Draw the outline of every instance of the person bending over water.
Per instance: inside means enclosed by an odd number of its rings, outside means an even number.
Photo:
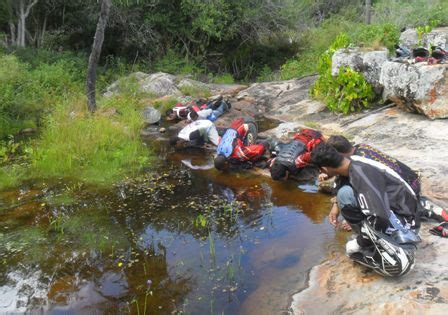
[[[236,167],[251,168],[254,163],[258,163],[262,160],[265,153],[269,148],[269,144],[265,142],[256,143],[258,130],[253,118],[238,118],[232,122],[230,128],[227,129],[222,138],[217,148],[217,155],[214,160],[214,164],[216,169],[224,171],[232,167]]]
[[[326,143],[321,143],[313,150],[311,156],[311,163],[318,167],[320,171],[328,176],[342,175],[348,178],[349,184],[344,186],[344,192],[337,196],[342,215],[357,234],[357,237],[346,244],[346,252],[349,257],[385,276],[401,276],[409,272],[414,264],[414,252],[419,241],[418,232],[420,225],[418,211],[419,204],[417,196],[407,182],[402,179],[393,169],[379,162],[360,156],[343,157],[335,148]]]

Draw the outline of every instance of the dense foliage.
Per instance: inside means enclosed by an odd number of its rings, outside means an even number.
[[[150,159],[150,154],[140,140],[139,133],[143,123],[141,112],[143,104],[139,96],[130,89],[128,93],[108,99],[101,99],[99,112],[93,116],[87,113],[83,81],[86,68],[78,68],[70,56],[59,56],[60,60],[54,63],[43,63],[35,67],[21,61],[16,56],[0,54],[0,63],[5,66],[0,68],[0,105],[1,131],[4,140],[0,140],[0,188],[15,185],[18,180],[35,177],[44,178],[66,177],[82,182],[108,185],[125,174],[137,172]],[[41,126],[40,136],[25,142],[17,141],[14,137],[6,135],[15,133],[23,128]],[[107,111],[111,108],[120,114],[108,115]]]
[[[331,57],[335,49],[351,44],[368,47],[394,47],[402,27],[417,27],[419,35],[436,26],[448,25],[448,7],[445,0],[372,0],[371,25],[364,24],[364,0],[358,0],[118,0],[113,0],[113,7],[106,32],[98,74],[97,89],[101,91],[114,80],[135,71],[162,71],[177,74],[188,74],[200,79],[221,83],[232,83],[236,81],[266,81],[295,78],[319,72],[320,78],[312,90],[313,95],[324,100],[331,110],[346,113],[364,108],[373,98],[373,91],[361,75],[348,68],[342,68],[337,77],[331,77]],[[108,100],[98,98],[99,108],[97,115],[89,116],[85,109],[85,80],[88,54],[91,48],[101,1],[85,0],[0,0],[0,187],[13,185],[16,179],[33,176],[46,177],[71,176],[87,182],[109,182],[128,172],[138,171],[149,155],[139,140],[137,131],[142,123],[138,112],[143,104],[141,98],[133,92]],[[31,142],[24,144],[15,137],[28,128],[38,129],[39,133]],[[112,106],[123,114],[105,118],[101,113]],[[175,100],[169,99],[156,105],[162,109],[171,105]],[[183,93],[207,95],[207,91],[197,91],[185,89]]]

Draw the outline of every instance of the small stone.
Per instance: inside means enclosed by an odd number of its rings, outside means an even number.
[[[159,129],[160,134],[161,133],[165,133],[166,132],[166,128],[163,127]]]

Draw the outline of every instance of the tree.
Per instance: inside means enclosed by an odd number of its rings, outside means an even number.
[[[95,89],[96,83],[96,71],[104,39],[104,35],[106,26],[110,11],[111,5],[111,0],[102,0],[101,9],[100,15],[98,21],[91,53],[89,59],[87,75],[87,87],[88,109],[92,114],[96,109]]]
[[[11,40],[11,44],[16,46],[25,47],[26,45],[26,41],[25,37],[27,32],[26,25],[26,21],[30,13],[32,8],[37,4],[38,0],[7,0],[4,4],[8,12],[9,18],[8,24],[9,24]]]
[[[366,0],[365,3],[365,23],[367,24],[371,24],[371,0]]]

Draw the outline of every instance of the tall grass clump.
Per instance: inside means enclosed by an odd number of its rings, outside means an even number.
[[[143,123],[140,111],[141,107],[139,101],[131,96],[124,95],[102,101],[99,112],[94,115],[90,115],[86,112],[84,101],[79,102],[77,106],[71,107],[67,104],[60,105],[47,119],[45,128],[31,157],[33,174],[38,177],[65,177],[74,178],[87,183],[108,185],[126,174],[135,174],[149,159],[149,152],[139,139],[139,131]],[[113,109],[111,118],[108,113],[108,108]]]

